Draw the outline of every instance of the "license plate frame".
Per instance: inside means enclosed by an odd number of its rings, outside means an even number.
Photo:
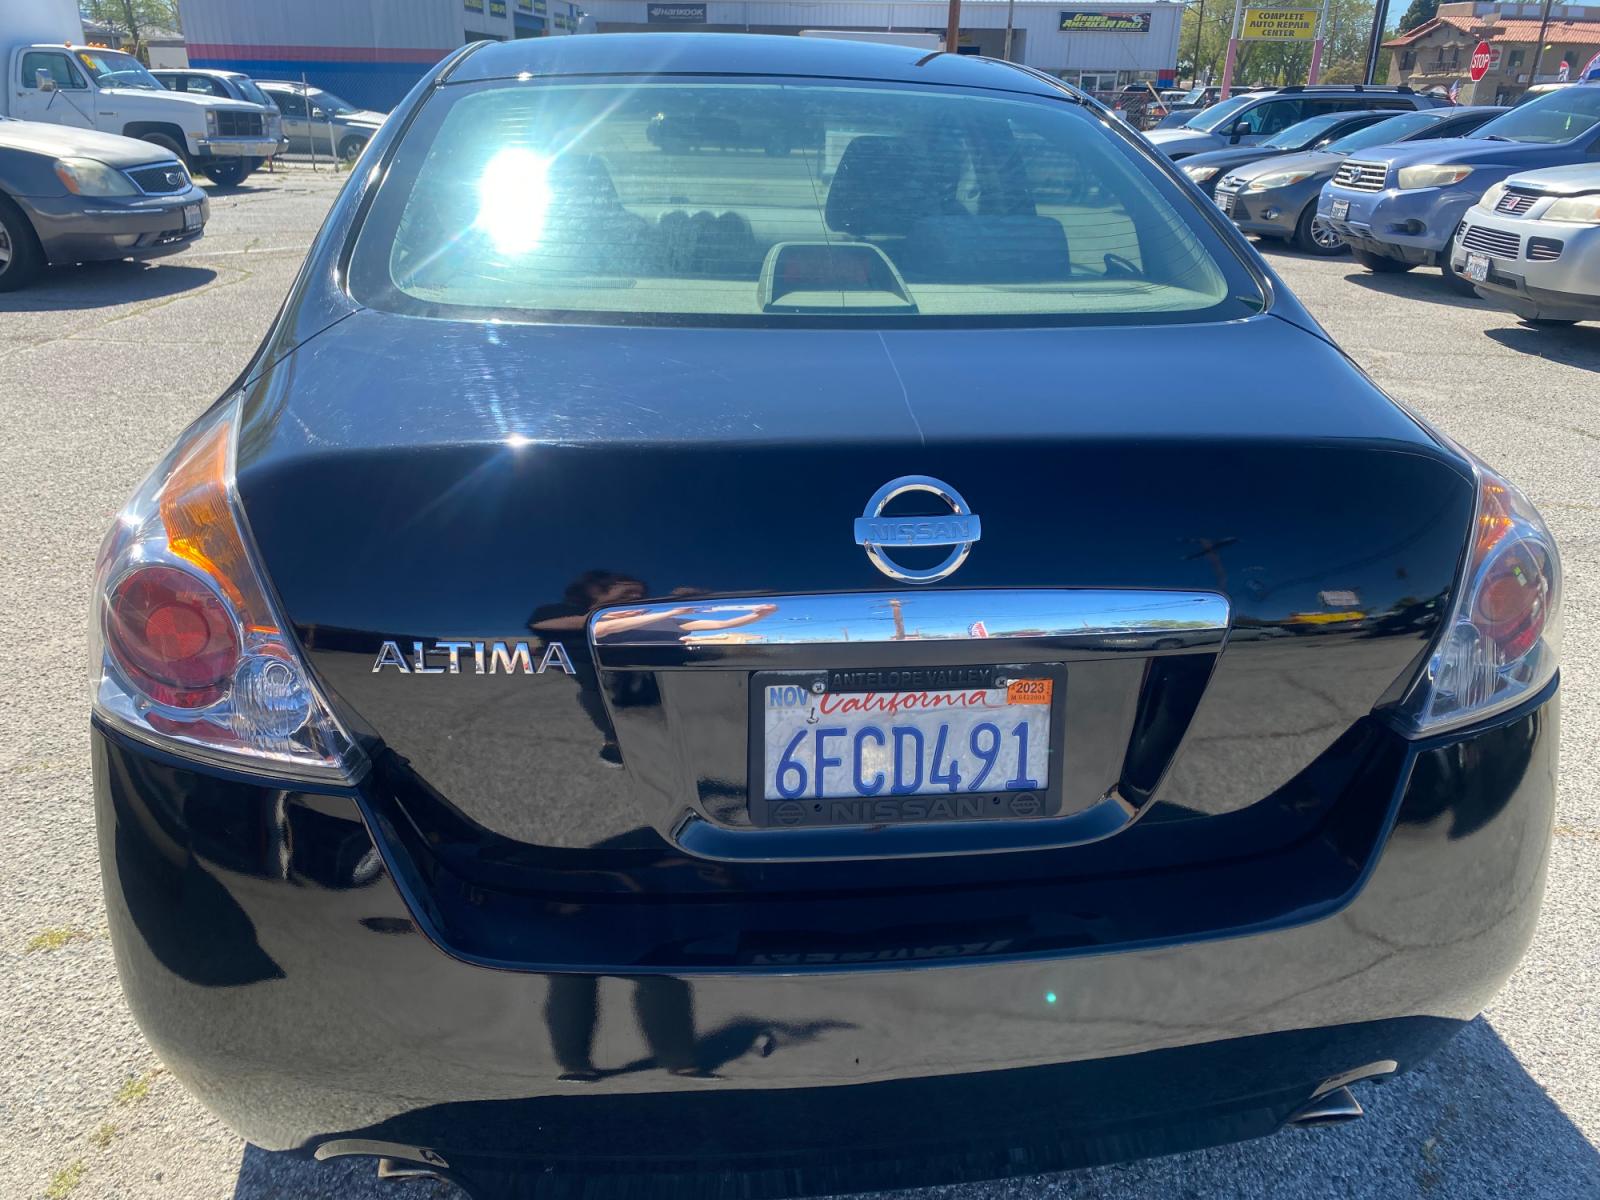
[[[753,672],[749,678],[747,750],[747,809],[752,826],[775,829],[825,829],[1038,819],[1059,816],[1063,810],[1067,701],[1067,671],[1062,663],[1006,663],[956,666],[892,666]],[[767,798],[765,792],[767,758],[765,689],[772,686],[798,686],[810,692],[821,681],[825,693],[931,690],[998,685],[998,679],[1049,680],[1051,685],[1045,758],[1049,775],[1040,789],[928,792],[899,796]],[[908,681],[906,686],[875,688],[861,685],[861,681],[875,677],[929,680],[926,689]],[[933,680],[947,680],[943,688],[933,687]]]
[[[185,233],[193,232],[201,229],[203,224],[200,204],[186,204],[182,208],[183,229]]]
[[[1333,199],[1330,213],[1331,219],[1342,221],[1347,220],[1349,212],[1349,201],[1346,199]]]
[[[1490,256],[1477,252],[1468,252],[1466,256],[1464,275],[1469,281],[1480,283],[1487,281],[1490,271]]]

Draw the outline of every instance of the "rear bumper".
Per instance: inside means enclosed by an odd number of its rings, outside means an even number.
[[[1414,746],[1389,733],[1381,768],[1362,775],[1379,818],[1373,849],[1339,903],[1262,928],[1109,951],[1093,944],[1022,958],[918,963],[915,953],[845,969],[823,948],[778,967],[544,972],[490,967],[437,943],[446,905],[488,906],[483,895],[422,896],[406,881],[399,843],[365,794],[297,792],[194,768],[96,727],[93,738],[100,853],[119,974],[132,1011],[159,1055],[186,1085],[244,1136],[268,1148],[398,1154],[438,1164],[486,1193],[520,1194],[550,1176],[516,1170],[528,1161],[598,1180],[718,1173],[750,1196],[845,1191],[999,1176],[1177,1151],[1271,1132],[1327,1078],[1385,1060],[1411,1067],[1479,1011],[1512,970],[1534,931],[1553,811],[1558,712],[1554,685],[1536,702],[1487,726]],[[1169,881],[1157,870],[1139,884],[1152,906],[1171,901]],[[959,931],[907,928],[911,945],[959,940]],[[1063,916],[1092,923],[1084,883]],[[1219,864],[1214,882],[1247,867]]]
[[[124,258],[151,258],[176,253],[201,237],[209,214],[209,202],[205,191],[192,185],[183,192],[155,197],[121,198],[49,197],[21,198],[48,260],[55,265]],[[183,208],[195,205],[200,206],[201,226],[185,232]]]

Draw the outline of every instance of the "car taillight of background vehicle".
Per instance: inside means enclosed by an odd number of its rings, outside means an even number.
[[[1441,637],[1417,690],[1407,705],[1417,732],[1431,733],[1457,727],[1508,709],[1538,693],[1557,671],[1559,642],[1560,565],[1556,545],[1540,516],[1518,489],[1478,462],[1478,499],[1471,543],[1458,590]]]
[[[358,774],[363,758],[318,692],[264,584],[232,488],[237,402],[226,403],[200,422],[136,492],[105,539],[97,565],[91,640],[95,713],[123,732],[217,764],[311,781],[348,780]]]

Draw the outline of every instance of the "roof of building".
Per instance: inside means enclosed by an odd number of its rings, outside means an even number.
[[[1534,44],[1538,39],[1541,21],[1531,19],[1478,20],[1449,15],[1436,18],[1382,44],[1387,47],[1402,47],[1410,45],[1443,26],[1493,43]],[[1546,31],[1545,42],[1546,46],[1563,45],[1600,45],[1600,21],[1551,20]]]
[[[992,60],[904,46],[836,39],[734,33],[662,32],[526,39],[480,43],[448,74],[450,82],[508,78],[525,72],[540,75],[679,75],[724,74],[867,79],[978,87],[1061,96],[1058,86],[1016,66]]]

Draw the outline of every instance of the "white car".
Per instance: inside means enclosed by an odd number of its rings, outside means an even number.
[[[1600,320],[1600,164],[1585,163],[1518,173],[1491,187],[1467,213],[1457,231],[1450,250],[1452,267],[1465,279],[1472,281],[1478,294],[1496,302],[1535,324],[1569,324],[1584,320]]]

